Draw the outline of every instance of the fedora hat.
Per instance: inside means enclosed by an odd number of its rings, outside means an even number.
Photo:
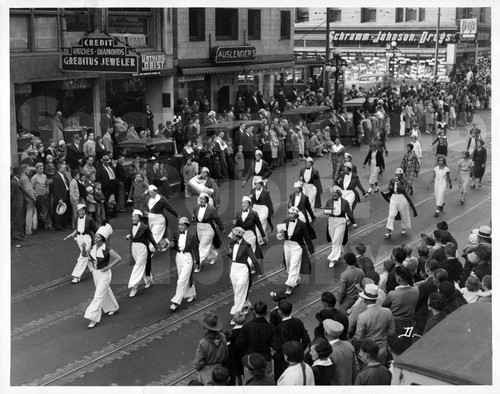
[[[217,315],[211,312],[208,312],[199,318],[199,321],[202,326],[208,330],[213,331],[220,332],[222,329],[223,325],[221,321],[219,320]]]
[[[107,163],[111,161],[108,155],[103,155],[101,159],[101,161]]]
[[[491,239],[492,229],[488,226],[482,225],[484,226],[480,226],[479,230],[478,235],[479,236],[483,238]]]
[[[364,287],[363,292],[359,294],[360,297],[369,300],[377,300],[378,298],[378,286],[374,284],[366,284]]]
[[[66,212],[67,208],[67,205],[63,202],[60,202],[56,208],[56,212],[58,215],[62,215]]]

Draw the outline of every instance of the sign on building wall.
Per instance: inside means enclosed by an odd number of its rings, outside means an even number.
[[[72,47],[65,53],[61,53],[61,70],[66,71],[112,73],[137,73],[139,70],[139,56],[130,48],[116,38],[103,33],[93,33],[81,39],[81,45]]]
[[[140,54],[140,64],[139,73],[136,75],[142,76],[161,75],[165,73],[167,68],[167,55],[163,52],[146,52]]]
[[[477,22],[477,18],[473,18],[469,19],[461,19],[460,22],[460,34],[461,38],[475,38],[477,31],[478,27]]]
[[[358,42],[370,44],[389,43],[393,41],[397,43],[416,43],[421,44],[438,42],[440,44],[446,44],[453,40],[453,34],[446,32],[441,32],[437,38],[435,32],[435,31],[403,32],[379,31],[370,32],[344,31],[332,31],[330,34],[330,39],[331,43],[344,42]]]
[[[244,62],[252,61],[256,59],[256,48],[252,46],[220,46],[213,49],[213,60],[215,64],[239,63]]]

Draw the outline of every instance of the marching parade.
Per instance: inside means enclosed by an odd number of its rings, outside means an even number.
[[[418,367],[417,356],[439,354],[467,338],[442,339],[436,335],[461,312],[464,332],[474,326],[477,314],[488,308],[482,330],[472,332],[476,339],[491,336],[492,273],[492,195],[491,55],[471,65],[455,64],[445,80],[396,77],[367,88],[344,82],[340,93],[310,79],[302,89],[278,89],[270,96],[252,87],[240,88],[225,106],[212,102],[198,89],[178,98],[170,118],[152,110],[157,105],[153,98],[132,121],[116,101],[105,106],[98,127],[69,132],[63,125],[66,113],[56,112],[46,142],[40,133],[31,133],[10,171],[12,289],[11,366],[10,386],[80,385],[105,386],[235,386],[455,384],[491,384],[492,348],[474,357],[479,367],[490,371],[475,378],[473,365],[459,377],[444,368],[426,373]],[[105,66],[129,67],[134,59],[95,58]],[[224,56],[255,56],[253,49],[242,47]],[[345,103],[357,100],[350,110]]]

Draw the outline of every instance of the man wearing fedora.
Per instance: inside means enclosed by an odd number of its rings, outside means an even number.
[[[194,361],[195,367],[199,374],[199,380],[204,385],[212,381],[212,373],[215,368],[222,366],[222,362],[228,357],[228,347],[225,336],[221,332],[223,326],[222,322],[217,315],[211,312],[208,312],[198,318],[199,322],[206,331],[204,337],[199,341]]]
[[[358,317],[356,325],[356,331],[353,340],[357,341],[366,340],[371,340],[379,345],[379,352],[378,359],[381,364],[385,365],[387,354],[387,348],[388,338],[395,335],[395,323],[391,310],[377,305],[378,293],[378,286],[374,284],[367,284],[359,296],[364,299],[367,306],[366,311],[362,312]]]
[[[106,216],[108,217],[115,213],[116,206],[111,210],[108,203],[112,194],[116,196],[116,177],[115,170],[108,155],[104,155],[101,160],[102,165],[97,168],[96,173],[96,182],[99,182],[101,185],[105,200],[104,204],[106,212]]]
[[[288,211],[289,214],[284,223],[285,228],[278,232],[277,237],[278,240],[284,240],[284,262],[288,273],[288,277],[285,283],[287,287],[285,292],[288,296],[292,293],[292,289],[298,285],[300,281],[300,274],[310,274],[311,268],[308,252],[313,255],[314,249],[306,224],[299,220],[299,211],[297,207],[290,207]]]
[[[65,239],[73,237],[79,247],[80,251],[76,264],[71,275],[73,277],[72,282],[74,284],[78,283],[87,266],[89,251],[93,244],[93,239],[94,235],[97,231],[97,226],[91,217],[87,213],[87,208],[85,204],[78,204],[77,209],[78,215],[73,223],[74,231],[68,236]],[[86,251],[83,253],[83,245],[86,244]]]
[[[83,153],[82,144],[80,143],[81,139],[79,134],[75,133],[73,136],[73,144],[67,144],[67,152],[66,159],[67,163],[72,170],[77,170],[82,165]]]
[[[71,212],[66,208],[71,205],[69,199],[69,183],[64,173],[67,164],[61,163],[57,163],[57,171],[54,176],[53,181],[53,198],[54,226],[56,230],[61,231],[69,224]]]
[[[199,257],[198,240],[195,234],[189,231],[190,223],[189,219],[185,217],[180,217],[178,224],[178,233],[174,234],[169,244],[170,248],[177,251],[175,258],[178,276],[176,292],[171,301],[170,309],[174,311],[179,307],[183,299],[186,298],[188,303],[192,303],[196,298],[196,291],[194,283],[194,269],[195,265],[199,264]]]

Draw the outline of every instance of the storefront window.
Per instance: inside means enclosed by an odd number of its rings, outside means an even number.
[[[29,50],[29,16],[10,16],[10,50]]]
[[[150,39],[150,33],[152,30],[152,9],[142,8],[124,8],[122,9],[110,8],[108,18],[108,33],[113,36],[133,47],[151,46]]]
[[[57,25],[57,16],[35,16],[34,24],[35,36],[35,49],[58,49],[58,43],[57,34],[58,30]]]
[[[304,83],[305,73],[305,68],[303,67],[296,67],[294,71],[294,83]]]

